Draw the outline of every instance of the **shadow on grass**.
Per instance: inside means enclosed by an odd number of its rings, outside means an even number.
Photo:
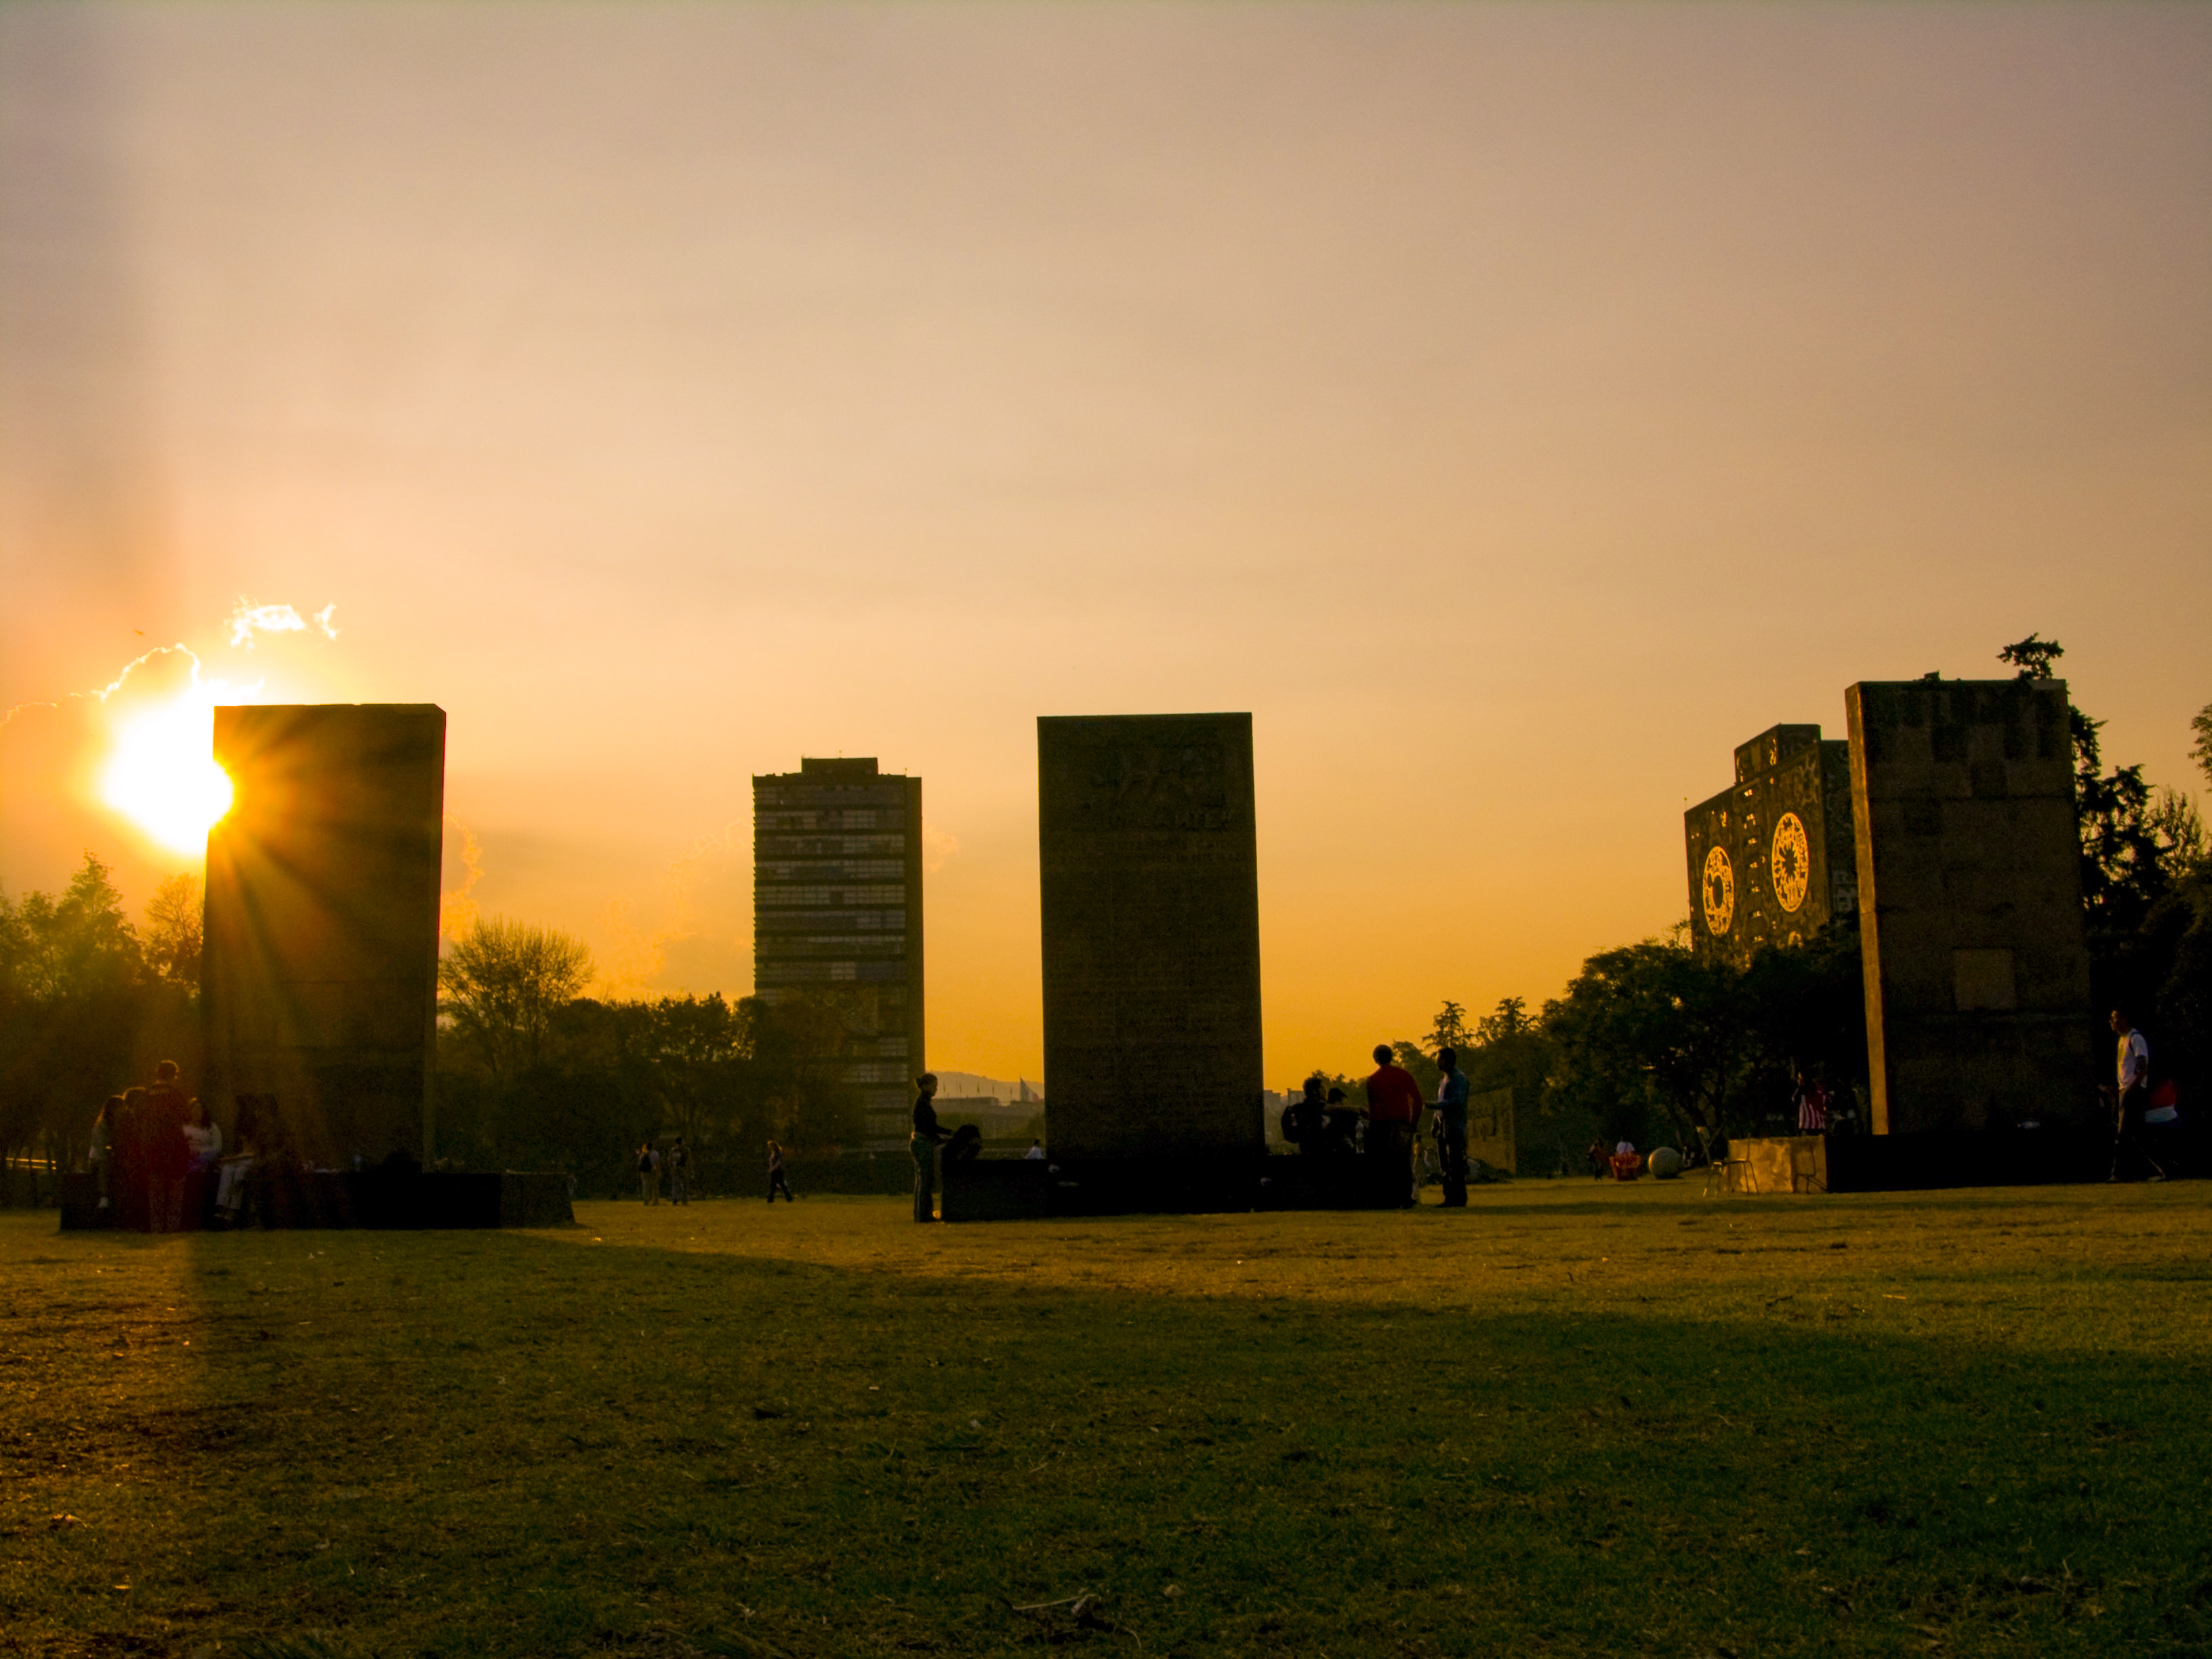
[[[168,1252],[200,1359],[167,1398],[99,1389],[106,1335],[91,1313],[63,1316],[63,1340],[88,1376],[70,1425],[164,1500],[135,1518],[88,1477],[75,1511],[116,1532],[87,1557],[75,1529],[39,1534],[46,1565],[9,1590],[11,1626],[52,1632],[174,1652],[255,1632],[319,1642],[334,1654],[984,1653],[1079,1643],[1178,1653],[1814,1652],[2179,1652],[2212,1640],[2212,1534],[2202,1524],[2212,1438],[2195,1410],[2203,1351],[2108,1355],[1955,1333],[1900,1338],[1851,1316],[1753,1313],[1699,1322],[1538,1305],[1447,1306],[1417,1277],[1372,1285],[1360,1302],[1248,1292],[1210,1297],[1016,1279],[846,1270],[769,1255],[595,1246],[532,1237],[331,1234],[215,1238]],[[1012,1609],[1083,1593],[1104,1598],[1093,1620]],[[127,1604],[90,1586],[122,1564],[131,1571]]]

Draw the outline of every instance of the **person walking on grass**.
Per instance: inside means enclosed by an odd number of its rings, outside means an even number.
[[[1437,1060],[1441,1073],[1437,1096],[1437,1149],[1442,1168],[1443,1202],[1446,1207],[1465,1207],[1467,1201],[1467,1135],[1470,1083],[1467,1076],[1457,1069],[1455,1049],[1447,1047],[1439,1051]]]
[[[636,1167],[640,1181],[641,1202],[648,1206],[659,1203],[659,1155],[648,1140],[641,1144],[637,1156]]]
[[[2146,1167],[2151,1182],[2163,1182],[2165,1170],[2151,1158],[2144,1143],[2143,1115],[2148,1103],[2149,1085],[2148,1045],[2142,1031],[2134,1028],[2127,1012],[2116,1008],[2110,1015],[2110,1027],[2118,1038],[2115,1141],[2108,1182],[2118,1182],[2124,1156],[2131,1168],[2138,1163]]]
[[[772,1139],[767,1141],[769,1189],[766,1200],[772,1206],[780,1191],[788,1203],[796,1200],[786,1179],[784,1151],[777,1141]]]
[[[1379,1068],[1366,1079],[1369,1125],[1368,1154],[1380,1157],[1393,1172],[1392,1190],[1398,1175],[1404,1180],[1405,1203],[1410,1205],[1419,1201],[1413,1164],[1415,1133],[1423,1103],[1419,1085],[1410,1073],[1395,1062],[1393,1049],[1387,1044],[1377,1044],[1372,1052]]]
[[[939,1127],[933,1102],[939,1083],[934,1073],[925,1073],[916,1079],[918,1096],[913,1109],[909,1148],[915,1164],[915,1219],[919,1224],[936,1221],[933,1203],[937,1149],[950,1135]]]

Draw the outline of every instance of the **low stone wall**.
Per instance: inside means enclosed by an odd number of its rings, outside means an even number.
[[[946,1223],[1014,1219],[1042,1219],[1047,1214],[1051,1177],[1047,1164],[1042,1160],[978,1158],[945,1162],[941,1172],[941,1218]]]
[[[1741,1138],[1731,1142],[1726,1170],[1729,1191],[1754,1194],[1790,1194],[1824,1193],[1829,1190],[1826,1136]]]
[[[2113,1138],[2108,1127],[2071,1125],[2024,1130],[1944,1131],[1912,1133],[1740,1138],[1729,1142],[1729,1189],[1746,1193],[1844,1193],[1938,1190],[1972,1187],[2048,1185],[2102,1182],[2112,1167]],[[2146,1130],[2142,1148],[2172,1178],[2212,1174],[2212,1141],[2194,1121]],[[2124,1177],[2143,1173],[2131,1160],[2124,1160]]]

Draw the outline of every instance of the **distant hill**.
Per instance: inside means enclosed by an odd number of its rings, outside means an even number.
[[[994,1079],[984,1075],[937,1068],[939,1091],[941,1097],[994,1097],[1010,1104],[1020,1102],[1024,1080]],[[1042,1099],[1043,1090],[1041,1081],[1025,1080],[1032,1099]]]

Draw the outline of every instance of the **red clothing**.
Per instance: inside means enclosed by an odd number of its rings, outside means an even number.
[[[1370,1118],[1377,1121],[1400,1121],[1409,1123],[1417,1122],[1423,1103],[1420,1089],[1410,1073],[1392,1062],[1380,1066],[1365,1082]]]
[[[183,1132],[190,1118],[190,1102],[181,1089],[173,1085],[156,1084],[149,1090],[142,1111],[145,1167],[155,1179],[179,1180],[190,1170],[191,1150]]]

